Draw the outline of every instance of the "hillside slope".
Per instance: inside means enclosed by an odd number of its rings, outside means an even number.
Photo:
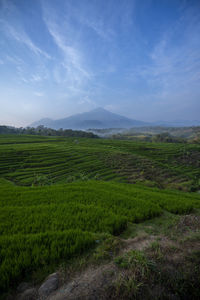
[[[153,231],[161,230],[162,219],[165,215],[170,220],[178,219],[174,215],[197,213],[200,206],[200,195],[196,193],[188,193],[175,190],[163,189],[167,187],[186,190],[197,190],[199,186],[199,145],[147,143],[126,141],[78,138],[50,137],[18,135],[0,135],[0,255],[1,259],[0,274],[0,289],[3,297],[14,289],[13,299],[24,299],[21,295],[17,298],[15,293],[17,285],[23,281],[31,281],[33,285],[40,284],[47,274],[56,270],[65,264],[70,264],[73,259],[78,260],[83,266],[84,255],[91,253],[94,260],[98,263],[99,259],[116,255],[115,246],[119,251],[119,240],[123,248],[124,241],[115,237],[121,235],[125,236],[135,234],[135,226],[156,218],[160,218]],[[192,221],[197,229],[199,217],[195,215]],[[191,221],[186,219],[188,227],[193,229]],[[149,225],[145,228],[151,232],[153,225]],[[191,280],[187,278],[186,283],[194,284]],[[119,276],[127,273],[118,271]],[[126,245],[134,245],[131,240]],[[160,250],[156,250],[160,260]],[[123,258],[117,260],[118,263],[123,262]],[[33,288],[37,295],[39,289]],[[196,247],[198,239],[192,245]],[[123,284],[120,293],[124,293]],[[154,274],[152,269],[149,269],[150,274]],[[130,299],[125,295],[125,299]],[[105,297],[109,296],[108,292]]]
[[[56,129],[62,128],[65,129],[78,129],[101,128],[128,128],[136,126],[144,126],[149,124],[141,121],[133,120],[117,114],[115,114],[102,108],[98,108],[88,112],[78,114],[62,119],[54,120],[48,119],[43,119],[38,121],[31,124],[31,126],[35,127],[39,125],[44,125],[44,126]]]
[[[180,189],[188,191],[192,190],[194,191],[199,189],[200,165],[200,145],[196,144],[156,143],[150,143],[126,141],[97,139],[53,137],[27,136],[2,136],[0,138],[0,176],[12,181],[19,185],[41,185],[59,182],[63,183],[90,179],[113,180],[120,182],[134,183],[139,182],[147,185]]]

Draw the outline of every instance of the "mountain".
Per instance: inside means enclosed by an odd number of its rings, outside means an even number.
[[[49,118],[44,118],[38,121],[33,122],[30,126],[32,127],[36,127],[42,125],[46,126],[44,127],[49,127],[49,129],[52,121],[53,123],[53,120]]]
[[[63,119],[53,120],[48,118],[42,119],[38,121],[31,124],[30,126],[35,127],[40,126],[38,125],[43,125],[50,128],[57,129],[61,128],[66,129],[86,129],[93,128],[97,129],[116,128],[129,128],[133,127],[146,126],[150,125],[150,123],[142,122],[143,121],[133,120],[128,118],[111,112],[102,108],[98,108],[91,111],[74,115]]]
[[[200,126],[200,121],[184,121],[186,120],[180,121],[181,120],[168,122],[166,121],[161,121],[150,123],[140,121],[131,119],[111,112],[102,108],[98,108],[91,111],[70,116],[62,119],[54,120],[47,118],[42,119],[31,124],[30,126],[35,127],[40,126],[38,125],[43,125],[50,128],[57,129],[63,128],[64,129],[72,129],[83,130],[91,128],[96,129],[119,128],[128,128],[135,127],[152,126],[175,127],[198,126]]]

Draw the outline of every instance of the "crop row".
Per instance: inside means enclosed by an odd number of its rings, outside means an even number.
[[[187,213],[196,207],[200,207],[200,196],[185,193],[169,191],[162,191],[151,188],[146,188],[141,186],[97,181],[77,182],[69,184],[47,186],[41,187],[24,187],[16,186],[2,179],[1,178],[0,183],[1,192],[0,195],[0,226],[1,230],[0,247],[1,266],[0,270],[1,284],[1,288],[5,289],[9,286],[11,282],[16,283],[27,271],[31,272],[41,264],[49,264],[68,258],[93,244],[96,234],[101,233],[118,234],[126,228],[127,222],[139,222],[153,217],[162,213],[163,209],[177,213]]]
[[[197,179],[200,175],[199,160],[200,162],[200,149],[199,145],[145,143],[128,141],[78,138],[78,141],[71,138],[62,138],[26,136],[4,137],[0,136],[0,175],[20,185],[25,185],[40,184],[36,178],[42,175],[46,177],[46,183],[44,179],[42,184],[47,184],[58,182],[68,182],[72,179],[71,176],[75,176],[72,180],[76,180],[81,173],[91,179],[97,176],[103,180],[115,180],[123,182],[128,182],[149,181],[158,186],[188,189],[193,185],[198,189]]]
[[[15,286],[22,277],[29,275],[33,271],[46,265],[50,265],[53,263],[58,263],[62,257],[63,258],[67,259],[76,254],[80,254],[95,243],[95,236],[91,233],[78,230],[69,230],[65,231],[49,232],[25,235],[21,234],[4,236],[0,236],[0,291],[2,291]]]

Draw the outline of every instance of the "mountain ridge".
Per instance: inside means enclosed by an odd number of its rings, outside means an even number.
[[[81,113],[70,116],[69,117],[56,120],[53,120],[48,118],[44,118],[31,124],[30,126],[35,127],[42,125],[55,129],[63,128],[64,129],[83,129],[96,128],[100,129],[109,128],[130,128],[136,126],[146,126],[151,124],[146,122],[145,122],[128,118],[111,112],[100,107],[95,109],[88,112]]]
[[[75,114],[68,117],[55,120],[48,118],[44,118],[29,125],[32,127],[36,127],[40,125],[54,129],[61,129],[59,128],[68,129],[82,130],[93,129],[99,129],[118,128],[122,128],[141,127],[148,126],[177,127],[200,126],[200,121],[195,120],[195,121],[182,120],[170,121],[145,122],[144,121],[136,120],[111,112],[103,108],[99,107],[87,112]]]

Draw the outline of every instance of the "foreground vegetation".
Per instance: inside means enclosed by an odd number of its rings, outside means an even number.
[[[189,189],[198,188],[198,180],[199,173],[198,164],[199,146],[195,145],[135,143],[128,141],[116,141],[96,139],[81,139],[74,141],[74,138],[30,136],[2,136],[0,138],[0,233],[0,279],[0,289],[4,292],[13,287],[28,276],[47,266],[54,266],[75,256],[79,256],[87,250],[94,248],[108,238],[121,234],[136,224],[168,213],[177,214],[189,214],[200,207],[200,195],[196,193],[188,193],[177,190],[159,189],[159,185],[171,187],[170,182],[177,179],[177,189],[185,185]],[[127,184],[131,182],[136,184]]]
[[[99,239],[100,234],[119,234],[126,229],[129,222],[139,222],[162,214],[164,210],[175,213],[188,213],[196,207],[200,207],[200,200],[197,194],[184,194],[180,192],[162,191],[150,188],[144,188],[140,186],[131,186],[124,184],[109,183],[98,181],[79,182],[70,184],[39,187],[21,187],[12,185],[2,180],[0,202],[1,207],[0,216],[0,225],[1,231],[0,246],[1,268],[0,266],[1,285],[1,289],[6,289],[20,281],[24,276],[42,266],[48,264],[57,263],[63,259],[67,259],[75,254],[79,254],[88,249]]]

